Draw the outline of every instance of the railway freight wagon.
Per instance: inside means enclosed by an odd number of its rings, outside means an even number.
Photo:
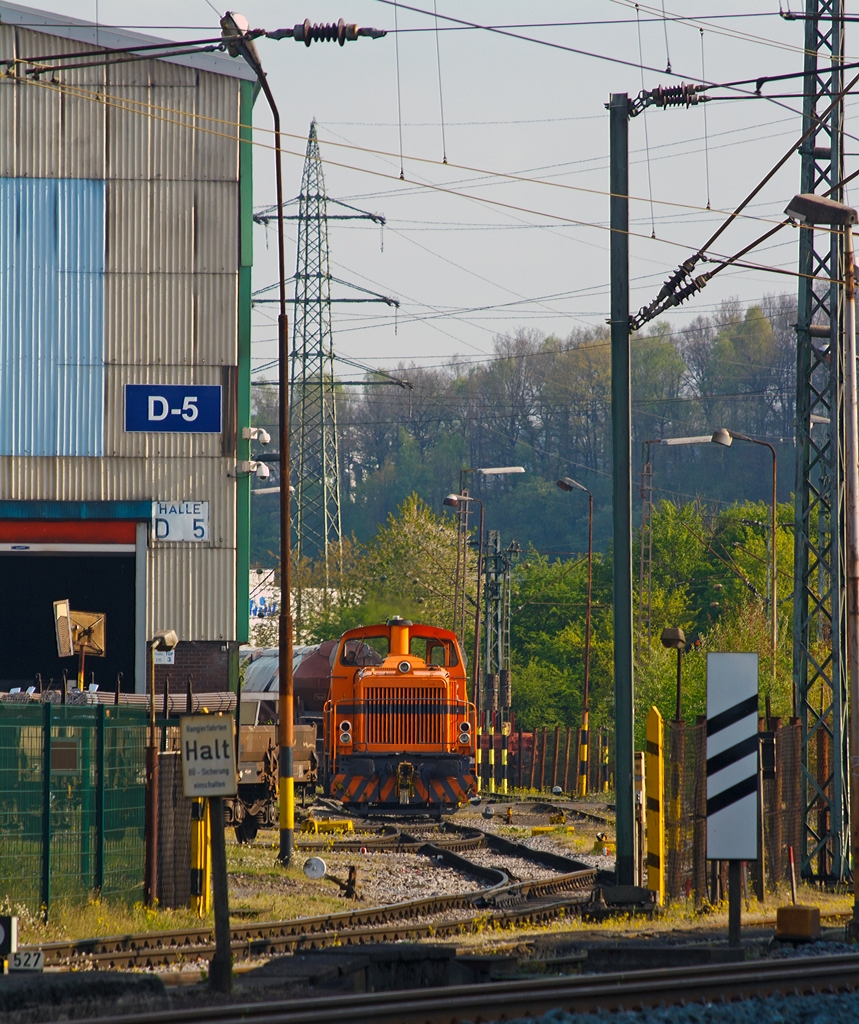
[[[414,812],[438,814],[451,812],[478,793],[474,771],[476,711],[467,698],[465,662],[454,632],[415,623],[396,617],[385,624],[350,630],[341,637],[331,664],[330,694],[325,705],[323,777],[326,795],[340,800],[349,809],[361,813]]]
[[[234,826],[239,843],[252,842],[260,828],[276,828],[279,820],[278,795],[278,752],[277,721],[279,678],[277,649],[259,649],[249,652],[243,659],[244,679],[241,696],[241,717],[238,791],[236,797],[225,799],[225,824]],[[338,642],[331,640],[318,645],[295,647],[293,666],[295,692],[295,745],[293,766],[296,789],[304,806],[308,796],[313,799],[318,778],[318,744],[321,740],[322,713],[329,686],[331,656]]]

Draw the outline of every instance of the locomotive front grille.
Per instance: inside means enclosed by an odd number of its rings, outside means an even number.
[[[443,746],[445,737],[446,692],[442,689],[426,687],[368,687],[365,691],[366,724],[368,745],[391,746],[403,750],[418,746]]]

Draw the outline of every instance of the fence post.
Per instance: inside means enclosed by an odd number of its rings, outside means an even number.
[[[42,816],[42,854],[41,901],[43,918],[47,923],[50,904],[50,883],[51,811],[52,719],[52,703],[47,700],[43,706],[43,773]]]
[[[679,899],[681,887],[683,798],[684,786],[683,771],[685,760],[685,723],[681,720],[675,720],[669,724],[670,750],[668,789],[668,868],[667,891],[671,899]]]
[[[700,908],[707,899],[706,825],[706,716],[698,715],[695,728],[694,755],[695,762],[693,804],[693,875],[692,882],[695,893],[695,906]]]
[[[635,884],[643,887],[646,877],[646,837],[645,774],[645,752],[636,751],[634,755],[635,820],[636,826],[636,861]]]
[[[567,725],[566,734],[564,762],[563,779],[563,789],[565,793],[570,792],[569,779],[569,771],[571,748],[571,728]]]
[[[558,785],[558,769],[560,761],[560,725],[555,726],[553,758],[552,767],[552,779],[551,777],[552,789]]]
[[[105,723],[106,709],[105,705],[99,704],[97,710],[97,744],[96,811],[95,817],[96,835],[95,868],[94,887],[100,898],[104,883],[104,869],[105,837],[104,833],[105,819],[104,797],[105,789]]]
[[[656,893],[656,900],[659,905],[663,905],[665,892],[664,849],[665,843],[663,794],[664,790],[663,745],[663,719],[658,709],[653,705],[647,715],[646,724],[645,788],[646,796],[647,840],[647,888]]]
[[[546,776],[547,732],[547,727],[543,726],[541,732],[541,749],[540,772],[539,781],[540,779],[540,790],[544,791],[546,787]]]

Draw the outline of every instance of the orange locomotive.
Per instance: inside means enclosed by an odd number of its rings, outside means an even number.
[[[340,800],[350,810],[366,813],[415,811],[434,814],[452,811],[478,793],[474,767],[475,745],[475,707],[467,698],[465,663],[455,633],[394,617],[385,624],[354,629],[342,634],[332,663],[330,689],[324,712],[326,794]]]

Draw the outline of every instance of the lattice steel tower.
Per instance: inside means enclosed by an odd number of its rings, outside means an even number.
[[[803,874],[840,879],[848,873],[849,834],[847,692],[847,626],[844,463],[842,393],[843,364],[841,290],[843,259],[839,232],[800,230],[797,342],[795,575],[794,586],[794,683],[797,709],[802,725],[802,813],[805,832],[801,845]],[[801,148],[801,192],[822,194],[842,202],[843,154],[843,99],[826,112],[843,88],[843,48],[842,0],[806,0],[803,131],[816,127]]]
[[[333,340],[331,322],[331,280],[329,258],[327,198],[315,122],[310,127],[299,199],[297,256],[291,362],[291,397],[290,408],[291,470],[294,490],[295,556],[324,562],[327,583],[331,557],[338,557],[342,533]]]

